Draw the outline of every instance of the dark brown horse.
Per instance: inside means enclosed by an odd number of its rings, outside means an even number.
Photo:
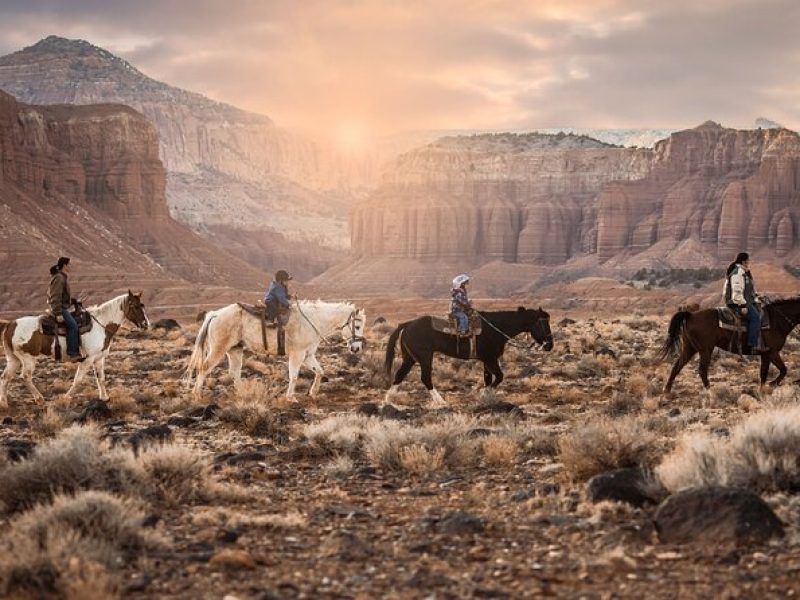
[[[395,355],[395,347],[399,339],[403,362],[396,373],[391,387],[385,396],[388,400],[416,363],[420,365],[422,382],[431,394],[431,406],[443,405],[444,401],[432,383],[432,363],[434,354],[438,353],[464,360],[470,359],[470,344],[468,340],[458,340],[455,336],[434,330],[431,316],[424,316],[399,325],[389,338],[386,351],[385,364],[386,373],[390,376]],[[527,332],[546,352],[553,349],[553,339],[549,323],[549,314],[540,308],[536,310],[520,307],[515,311],[480,312],[482,331],[476,338],[476,358],[484,363],[484,382],[487,387],[497,387],[503,379],[503,373],[498,362],[506,347],[517,335]]]
[[[677,375],[696,353],[700,353],[699,374],[704,386],[709,389],[708,371],[714,347],[727,351],[737,348],[747,349],[746,342],[746,333],[739,333],[719,327],[718,313],[716,309],[707,309],[694,312],[680,311],[673,316],[669,324],[668,335],[661,354],[665,358],[679,352],[665,387],[664,392],[669,392]],[[778,386],[787,375],[787,368],[780,355],[787,337],[800,321],[800,297],[774,301],[763,307],[771,325],[763,331],[764,344],[770,349],[760,354],[761,361],[760,378],[761,386],[766,383],[770,364],[776,366],[780,373],[769,385]],[[742,337],[737,341],[732,338],[738,335]]]

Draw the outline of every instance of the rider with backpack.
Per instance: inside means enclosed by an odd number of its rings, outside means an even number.
[[[754,283],[749,264],[749,254],[745,252],[740,252],[727,270],[724,290],[725,304],[738,315],[748,321],[748,345],[753,353],[760,353],[768,349],[760,345],[761,314],[758,305],[761,301],[756,292]]]

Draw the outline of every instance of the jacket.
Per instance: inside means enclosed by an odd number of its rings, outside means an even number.
[[[50,283],[48,293],[48,303],[51,311],[54,316],[61,316],[62,310],[70,307],[72,297],[66,273],[59,271],[53,275]]]
[[[725,304],[729,305],[731,304],[741,306],[750,303],[757,303],[759,300],[751,273],[739,265],[737,265],[726,280],[724,288],[724,294]]]
[[[471,304],[468,298],[466,290],[462,288],[455,288],[451,290],[450,313],[463,312],[468,313],[471,309]]]
[[[277,281],[273,281],[265,295],[264,301],[266,305],[268,305],[273,302],[285,308],[289,308],[290,304],[287,287],[283,284]]]

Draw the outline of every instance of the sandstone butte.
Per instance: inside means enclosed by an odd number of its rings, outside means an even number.
[[[216,247],[169,217],[165,196],[166,172],[158,156],[158,134],[150,122],[131,108],[119,105],[71,106],[32,106],[19,103],[11,96],[0,91],[0,293],[5,311],[43,307],[49,268],[56,257],[65,254],[76,258],[76,277],[86,285],[77,289],[102,295],[132,287],[159,293],[162,301],[180,302],[202,298],[209,285],[253,289],[263,286],[268,275]],[[91,301],[102,300],[96,294]]]
[[[534,280],[557,269],[598,274],[644,266],[694,267],[726,264],[739,250],[748,249],[760,260],[792,262],[798,258],[797,227],[800,216],[800,136],[786,129],[733,130],[708,122],[694,129],[677,132],[648,149],[615,147],[580,135],[496,134],[446,138],[399,157],[371,198],[355,206],[351,218],[352,261],[336,267],[313,282],[323,286],[334,278],[367,292],[393,285],[419,291],[434,282],[438,288],[446,284],[447,274],[472,268],[506,292],[523,289]]]
[[[155,126],[159,136],[158,154],[167,172],[167,200],[172,216],[261,269],[289,268],[302,277],[319,273],[342,256],[347,242],[347,207],[344,191],[327,192],[348,178],[340,171],[345,167],[318,145],[308,139],[276,126],[269,117],[252,113],[152,79],[121,58],[86,41],[51,36],[23,50],[0,57],[0,87],[21,101],[36,105],[114,103],[128,105],[147,117]]]

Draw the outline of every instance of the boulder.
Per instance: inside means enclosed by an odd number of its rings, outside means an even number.
[[[695,543],[718,544],[736,544],[763,543],[775,537],[784,537],[783,524],[768,505],[756,494],[746,489],[712,486],[688,489],[672,495],[659,505],[654,517],[655,525],[659,538],[663,543],[682,544]]]
[[[608,501],[623,502],[639,508],[649,504],[657,504],[660,499],[654,491],[654,484],[648,481],[640,468],[624,468],[597,475],[591,478],[587,484],[587,495],[589,500],[593,502]]]

